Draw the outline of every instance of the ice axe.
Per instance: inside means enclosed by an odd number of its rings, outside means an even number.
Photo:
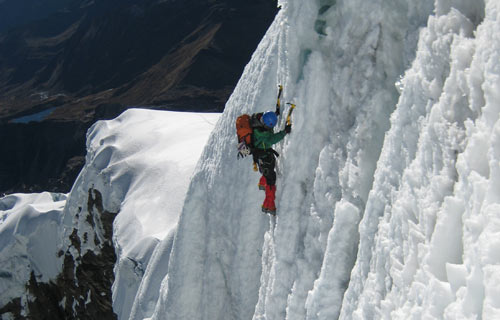
[[[280,98],[283,90],[283,86],[281,85],[279,85],[279,90],[277,100],[276,106],[276,110],[275,112],[278,117],[280,114],[280,106],[281,108],[280,102]]]
[[[296,106],[295,104],[291,103],[286,103],[291,106],[290,107],[288,114],[286,118],[286,125],[291,125],[291,115],[293,111]]]

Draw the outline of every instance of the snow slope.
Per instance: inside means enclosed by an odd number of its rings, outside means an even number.
[[[81,240],[88,237],[89,241],[82,241],[82,254],[87,250],[95,250],[97,246],[96,241],[102,242],[103,235],[97,234],[98,241],[93,235],[95,231],[86,221],[86,215],[79,215],[79,211],[88,211],[88,190],[92,188],[99,191],[102,195],[104,210],[118,214],[114,220],[113,239],[117,259],[113,289],[113,309],[120,318],[127,318],[137,294],[137,300],[144,299],[147,307],[147,301],[157,299],[159,283],[151,282],[147,289],[138,288],[150,258],[169,251],[168,244],[174,233],[190,179],[200,154],[220,114],[210,113],[200,114],[133,109],[129,109],[114,120],[97,122],[87,132],[87,150],[86,163],[69,194],[63,217],[66,230],[63,239],[70,239],[70,234],[75,227]],[[166,271],[157,270],[156,277],[163,277]],[[71,243],[66,240],[66,247],[71,249]],[[159,241],[164,239],[164,243],[158,246]]]
[[[168,259],[168,273],[163,280],[154,313],[132,314],[131,319],[315,319],[381,319],[409,317],[424,318],[497,318],[500,306],[497,234],[500,230],[497,222],[499,151],[496,126],[500,105],[500,44],[499,40],[500,4],[496,1],[429,0],[416,2],[405,0],[383,1],[310,1],[279,1],[282,8],[248,65],[205,149],[190,185],[171,251],[155,257],[152,269],[164,269]],[[273,109],[278,82],[285,86],[284,100],[296,102],[293,130],[277,148],[280,153],[276,220],[259,212],[263,195],[256,187],[259,175],[251,170],[251,160],[236,161],[234,119],[241,113]]]
[[[63,260],[59,252],[72,252],[77,264],[88,250],[98,253],[101,243],[106,240],[101,229],[89,223],[90,206],[100,206],[97,201],[90,205],[89,197],[90,189],[102,196],[104,210],[114,213],[119,212],[114,221],[113,240],[117,257],[113,295],[115,313],[124,319],[128,316],[150,257],[168,250],[168,239],[172,239],[190,179],[199,157],[220,114],[205,113],[201,114],[130,109],[114,120],[97,122],[88,132],[86,163],[70,193],[66,195],[45,193],[39,194],[14,194],[0,198],[0,309],[15,298],[21,297],[25,315],[29,315],[26,309],[26,287],[32,271],[38,282],[53,281],[61,272]],[[160,280],[156,283],[148,283],[148,289],[141,289],[139,299],[157,300]],[[78,253],[75,248],[73,233],[77,230],[78,239]],[[159,271],[158,277],[162,278],[166,272]],[[157,247],[161,239],[167,240]]]
[[[61,245],[59,236],[62,232],[61,217],[66,200],[66,195],[46,192],[38,194],[12,194],[0,198],[0,303],[2,307],[15,298],[21,298],[21,304],[25,305],[28,298],[25,294],[25,287],[32,274],[40,281],[47,281],[55,277],[60,271],[60,262],[57,256],[57,249]]]

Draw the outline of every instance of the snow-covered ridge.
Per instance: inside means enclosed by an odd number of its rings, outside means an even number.
[[[71,191],[64,213],[64,222],[67,227],[64,239],[69,239],[75,225],[80,239],[90,239],[82,244],[82,254],[87,250],[98,250],[97,243],[103,242],[103,235],[88,236],[95,233],[95,228],[87,222],[87,218],[78,212],[88,212],[88,190],[93,189],[98,190],[102,196],[102,207],[107,211],[117,213],[113,223],[113,242],[116,254],[115,279],[113,287],[113,308],[119,318],[126,318],[131,311],[134,299],[155,299],[159,294],[158,289],[154,292],[156,278],[143,280],[149,260],[163,246],[157,246],[159,241],[163,239],[168,243],[174,234],[190,178],[203,148],[220,114],[199,114],[130,109],[112,121],[98,121],[87,133],[87,153],[86,164]],[[142,288],[139,292],[141,280],[146,281],[153,281],[150,288]],[[165,276],[166,269],[156,277]],[[71,249],[71,244],[67,242],[67,247]]]

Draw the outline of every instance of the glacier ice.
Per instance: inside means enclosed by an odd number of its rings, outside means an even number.
[[[499,102],[498,42],[499,6],[495,1],[479,1],[474,4],[464,1],[280,1],[281,10],[247,66],[202,156],[190,186],[173,244],[166,279],[152,319],[159,319],[382,319],[414,316],[418,318],[495,317],[499,300],[494,294],[498,278],[494,234],[497,183],[493,177],[499,164],[494,145]],[[251,164],[234,160],[233,121],[239,113],[272,109],[278,82],[285,86],[283,100],[297,103],[293,131],[277,149],[281,154],[278,163],[278,214],[275,221],[258,213],[262,197],[255,186],[258,176],[250,170]]]

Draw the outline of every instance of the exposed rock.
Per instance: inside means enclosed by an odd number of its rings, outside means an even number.
[[[0,315],[10,314],[12,315],[16,315],[15,319],[24,319],[21,316],[22,307],[21,302],[21,298],[17,298],[12,301],[11,301],[4,306],[0,308]]]

